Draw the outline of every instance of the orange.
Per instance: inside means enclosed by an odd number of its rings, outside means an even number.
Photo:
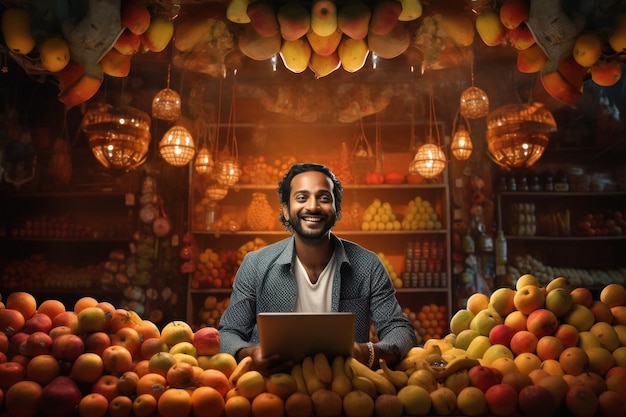
[[[565,405],[574,417],[593,417],[598,409],[598,400],[597,396],[590,388],[580,385],[574,385],[569,388],[565,398]]]
[[[578,347],[570,347],[565,349],[564,349],[559,358],[559,362],[561,365],[565,374],[569,374],[575,376],[580,374],[587,370],[589,363],[589,358],[586,352],[582,348]]]
[[[103,417],[108,412],[109,402],[105,396],[99,393],[89,393],[81,399],[78,405],[78,413],[80,417]]]
[[[129,416],[132,412],[133,408],[133,401],[130,397],[123,395],[119,395],[112,399],[109,403],[108,411],[110,417],[125,417]]]
[[[35,298],[32,294],[22,291],[18,291],[16,292],[10,293],[6,300],[5,305],[6,309],[13,309],[18,311],[21,313],[25,320],[29,319],[37,310],[37,302]]]
[[[228,379],[225,374],[218,370],[214,369],[207,369],[203,370],[199,377],[198,381],[201,386],[206,386],[211,387],[215,389],[223,396],[232,388],[232,385]]]
[[[38,355],[30,359],[30,360],[26,366],[26,375],[25,379],[36,382],[44,386],[53,380],[57,376],[61,375],[61,367],[58,359],[51,355],[47,354]]]
[[[188,390],[176,388],[168,388],[159,398],[157,402],[157,408],[158,412],[161,417],[174,417],[187,416],[190,414],[192,405],[191,396]]]
[[[1,331],[5,333],[9,337],[21,331],[24,326],[25,321],[24,317],[20,311],[13,309],[5,308],[0,310],[0,327]]]
[[[149,373],[149,360],[145,359],[137,361],[134,365],[132,371],[134,372],[140,377],[148,373]]]
[[[34,417],[40,414],[38,404],[40,397],[41,399],[43,389],[41,385],[32,381],[19,381],[10,387],[5,394],[5,407],[8,414],[13,417]]]
[[[94,307],[98,304],[98,300],[93,297],[89,296],[83,296],[76,301],[74,305],[73,311],[77,314],[84,309],[88,307]]]
[[[245,397],[240,395],[236,395],[227,399],[224,405],[224,411],[225,417],[247,417],[251,415],[251,402]]]
[[[489,301],[489,297],[487,295],[480,293],[473,293],[467,300],[467,309],[475,315],[480,311],[488,308]]]
[[[160,338],[160,331],[156,324],[149,320],[142,320],[142,322],[138,324],[135,328],[141,337],[141,340],[144,341],[148,340],[152,338]]]
[[[136,394],[139,395],[146,394],[150,394],[158,400],[165,390],[167,385],[167,382],[165,377],[157,373],[147,373],[139,378],[136,388]]]
[[[133,402],[133,415],[136,417],[149,417],[153,416],[156,412],[157,406],[157,399],[150,394],[141,394],[136,397]]]
[[[285,410],[285,406],[283,400],[275,394],[264,392],[255,397],[252,401],[251,406],[251,411],[253,416],[274,417],[283,417]]]
[[[52,320],[57,315],[62,312],[66,311],[66,307],[61,301],[54,299],[49,299],[42,302],[39,306],[37,311],[44,314],[48,315]]]
[[[88,383],[94,383],[103,374],[104,368],[103,361],[101,357],[94,353],[87,352],[82,354],[76,358],[71,367],[69,376],[77,382]]]
[[[313,405],[311,397],[307,394],[298,391],[290,395],[285,401],[285,412],[287,416],[308,416],[313,415]]]
[[[626,306],[615,306],[611,308],[611,312],[614,318],[612,324],[615,325],[626,325]]]
[[[192,408],[192,413],[194,417],[219,417],[224,410],[224,405],[225,403],[224,398],[216,389],[206,386],[202,386],[195,389],[191,394]]]

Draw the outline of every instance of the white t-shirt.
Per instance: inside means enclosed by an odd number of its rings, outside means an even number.
[[[327,312],[331,311],[332,290],[335,271],[334,253],[327,265],[321,273],[316,283],[312,283],[309,278],[305,268],[296,255],[295,274],[298,291],[298,295],[295,307],[295,312]]]

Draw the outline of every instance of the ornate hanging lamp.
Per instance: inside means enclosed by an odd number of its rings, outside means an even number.
[[[409,167],[410,174],[418,174],[425,178],[435,178],[444,171],[447,161],[440,144],[440,135],[434,107],[434,99],[431,85],[430,90],[430,102],[429,133],[426,138],[426,143],[422,145],[418,148],[414,158]],[[436,139],[433,135],[433,124],[436,132]]]
[[[509,104],[500,107],[487,116],[487,128],[486,137],[488,154],[495,163],[507,169],[530,167],[541,157],[548,143],[550,135],[556,130],[557,126],[552,114],[540,103],[534,102],[527,104]]]
[[[453,134],[452,141],[450,148],[453,155],[457,160],[467,160],[471,155],[473,148],[470,132],[470,127],[465,118],[461,116],[459,110],[457,110],[453,124]]]
[[[471,68],[471,87],[465,90],[461,93],[459,110],[461,115],[469,119],[475,119],[485,117],[489,112],[489,99],[486,92],[474,85],[474,70],[473,61],[472,59]]]
[[[181,99],[179,94],[170,88],[170,65],[168,65],[167,86],[165,89],[159,91],[154,97],[152,103],[152,117],[154,118],[172,122],[178,120],[181,116]]]
[[[191,134],[183,125],[175,125],[165,133],[159,144],[159,152],[165,161],[174,166],[179,167],[187,165],[193,158],[195,154],[195,144]]]
[[[114,108],[111,104],[97,104],[86,111],[82,121],[82,128],[88,137],[89,145],[95,157],[105,168],[118,171],[126,172],[141,165],[146,159],[151,139],[150,130],[151,119],[146,113],[138,109],[128,106]]]
[[[231,187],[235,185],[239,180],[241,172],[238,160],[238,153],[235,124],[236,116],[235,84],[233,81],[231,96],[229,119],[227,130],[226,142],[224,147],[218,156],[215,167],[215,178],[219,184]]]

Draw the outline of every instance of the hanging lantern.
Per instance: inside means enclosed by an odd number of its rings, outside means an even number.
[[[485,117],[489,112],[489,99],[486,92],[474,85],[474,73],[473,62],[472,60],[471,69],[471,87],[463,91],[460,97],[460,104],[459,111],[462,116],[471,119],[475,119]]]
[[[487,117],[487,128],[486,137],[489,155],[496,164],[508,169],[532,166],[542,155],[548,143],[550,134],[556,130],[556,123],[551,113],[540,103],[528,104],[510,104],[498,108]]]
[[[168,65],[168,70],[167,87],[164,89],[159,91],[154,97],[152,103],[152,117],[172,122],[178,120],[181,116],[181,99],[179,94],[170,88],[170,68]]]
[[[226,148],[221,154],[220,157],[215,165],[214,176],[218,183],[227,186],[234,186],[238,182],[241,172],[237,159],[231,156]]]
[[[457,160],[467,160],[471,155],[473,148],[473,146],[469,130],[465,123],[456,124],[459,118],[459,112],[458,109],[453,125],[453,136],[450,148],[452,153]]]
[[[425,143],[418,148],[414,158],[409,165],[409,173],[413,175],[418,174],[425,178],[435,178],[443,172],[447,164],[447,160],[440,144],[440,136],[439,129],[436,117],[434,102],[434,97],[431,84],[430,89],[430,105],[429,128],[429,134],[427,135]],[[435,128],[436,136],[436,140],[433,134],[433,127]]]
[[[409,172],[412,174],[418,174],[425,178],[434,178],[441,174],[445,168],[446,164],[446,157],[441,147],[433,143],[427,143],[419,147],[414,158],[409,167]]]
[[[195,170],[198,174],[202,175],[206,175],[210,174],[213,170],[214,166],[214,161],[211,155],[211,153],[208,149],[206,145],[203,145],[199,151],[196,157],[194,165]]]
[[[101,104],[90,109],[85,113],[82,123],[82,128],[88,137],[90,147],[96,159],[106,168],[125,172],[139,166],[145,161],[151,139],[150,130],[151,119],[145,112],[129,106],[115,108],[108,104]]]
[[[212,201],[219,201],[225,198],[229,190],[227,185],[220,184],[214,181],[209,184],[206,189],[205,193],[207,197]]]
[[[166,132],[159,144],[159,152],[165,161],[174,166],[181,167],[189,163],[195,155],[195,146],[194,141],[189,131],[183,126],[176,125]]]

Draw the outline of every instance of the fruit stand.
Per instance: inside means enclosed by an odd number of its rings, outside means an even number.
[[[450,321],[451,332],[441,339],[431,339],[413,348],[399,363],[389,366],[382,360],[375,371],[349,357],[328,357],[322,353],[311,354],[287,372],[264,376],[253,369],[250,356],[237,362],[231,355],[219,352],[219,331],[211,325],[194,330],[184,321],[171,321],[160,328],[133,312],[85,295],[70,307],[57,300],[37,300],[28,292],[12,292],[3,302],[0,312],[0,362],[1,415],[16,417],[114,416],[125,417],[238,416],[297,417],[302,416],[391,417],[436,415],[491,416],[536,416],[570,415],[575,417],[624,416],[626,391],[626,289],[622,283],[606,284],[596,297],[585,287],[573,287],[565,276],[556,278],[543,287],[533,274],[518,276],[515,288],[501,288],[489,296],[479,293],[469,297],[466,308],[456,312]]]

